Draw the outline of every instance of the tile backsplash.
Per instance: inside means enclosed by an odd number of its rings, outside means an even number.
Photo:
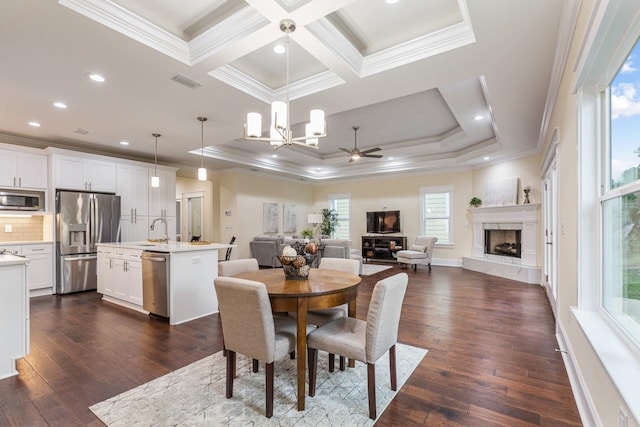
[[[0,216],[0,242],[25,241],[38,241],[43,240],[43,220],[44,216],[4,217]],[[10,226],[12,232],[7,232],[7,226]]]

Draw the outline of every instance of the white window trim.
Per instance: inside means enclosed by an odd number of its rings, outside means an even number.
[[[348,239],[351,244],[352,240],[351,238],[352,224],[352,204],[351,193],[335,193],[331,194],[328,194],[328,206],[332,209],[333,204],[333,200],[338,199],[349,199],[349,237]]]
[[[615,323],[602,306],[602,276],[601,262],[592,262],[602,259],[602,233],[601,202],[612,195],[603,196],[606,166],[605,141],[608,129],[603,116],[608,115],[608,105],[603,94],[640,35],[640,20],[636,0],[604,0],[597,3],[576,63],[577,74],[575,90],[577,94],[578,120],[578,243],[578,307],[571,308],[573,314],[607,373],[626,404],[626,409],[636,421],[640,421],[640,407],[634,405],[640,392],[640,349]]]
[[[454,186],[429,186],[427,187],[420,187],[419,192],[420,190],[420,235],[424,236],[426,232],[425,229],[425,222],[424,199],[425,194],[430,193],[438,193],[449,192],[450,198],[449,232],[450,242],[444,243],[436,242],[435,246],[446,247],[453,247],[455,242],[454,237]]]

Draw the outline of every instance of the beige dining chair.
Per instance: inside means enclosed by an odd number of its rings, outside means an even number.
[[[402,305],[408,282],[408,277],[406,273],[400,273],[380,281],[375,285],[372,295],[366,321],[349,317],[342,317],[332,321],[308,334],[309,396],[315,396],[317,369],[317,356],[318,350],[322,350],[359,361],[367,364],[369,415],[371,419],[376,419],[375,370],[375,363],[385,352],[389,351],[391,390],[397,390],[396,364],[396,355],[395,348]]]
[[[255,360],[265,363],[266,379],[266,417],[270,418],[273,414],[274,386],[274,362],[285,357],[295,350],[297,325],[295,320],[287,317],[274,317],[272,311],[266,287],[263,283],[232,277],[219,277],[214,280],[215,290],[218,298],[219,308],[225,344],[227,352],[226,367],[226,398],[233,398],[233,385],[236,368],[236,353],[243,354]]]
[[[246,259],[242,259],[223,261],[218,262],[218,276],[229,277],[238,274],[246,272],[258,271],[259,269],[258,261],[254,258],[250,258]]]
[[[307,317],[307,323],[318,326],[322,326],[329,322],[339,318],[344,317],[348,314],[348,305],[344,304],[340,306],[326,309],[308,311]],[[360,261],[355,259],[339,258],[322,258],[318,268],[342,271],[356,275],[360,274]],[[329,353],[329,372],[334,372],[335,366],[335,354]],[[340,370],[345,371],[345,358],[340,355],[339,362]]]
[[[218,262],[218,276],[227,277],[246,272],[258,271],[259,269],[258,261],[254,258],[247,259],[227,260]],[[258,362],[254,360],[253,369],[256,373],[258,369]],[[223,354],[226,358],[227,352],[224,343],[224,337],[223,339]]]

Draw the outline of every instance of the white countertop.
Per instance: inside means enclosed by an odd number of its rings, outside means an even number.
[[[25,264],[29,262],[30,261],[26,258],[18,256],[10,255],[6,254],[8,255],[0,255],[0,266],[11,265],[21,264]]]
[[[2,246],[17,245],[23,245],[44,244],[49,244],[54,243],[50,240],[40,240],[36,241],[0,241],[0,249]]]
[[[236,247],[236,245],[232,245],[219,243],[201,244],[194,244],[187,242],[180,242],[158,243],[143,241],[140,242],[129,242],[107,243],[100,243],[96,245],[98,246],[129,249],[135,249],[149,251],[173,253],[174,252],[181,252],[226,249],[232,247]]]

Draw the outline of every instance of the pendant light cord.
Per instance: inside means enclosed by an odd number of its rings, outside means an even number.
[[[201,168],[203,168],[203,132],[204,121],[201,121]]]

